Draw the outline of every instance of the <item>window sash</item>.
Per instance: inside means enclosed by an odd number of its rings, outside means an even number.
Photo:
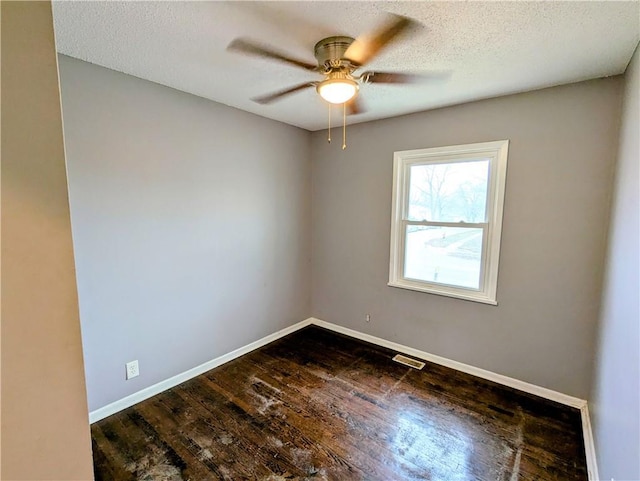
[[[487,266],[489,231],[489,223],[472,223],[460,222],[456,223],[444,222],[416,221],[412,221],[404,219],[401,223],[400,248],[398,259],[398,268],[397,277],[405,281],[415,282],[432,286],[445,286],[452,289],[473,292],[483,292],[487,281]],[[448,284],[440,282],[433,282],[421,279],[412,278],[405,275],[406,254],[407,226],[411,225],[428,226],[482,229],[482,248],[480,262],[479,285],[477,289],[453,284]]]
[[[445,227],[475,228],[486,228],[489,226],[489,222],[477,223],[473,223],[461,221],[459,222],[451,222],[431,221],[425,220],[421,221],[417,221],[408,219],[402,219],[402,222],[408,225],[438,226]]]
[[[402,208],[402,220],[409,220],[411,181],[411,169],[416,166],[453,164],[458,163],[464,163],[476,160],[487,160],[489,163],[487,177],[487,189],[485,201],[485,223],[488,223],[492,216],[493,203],[489,201],[493,198],[493,183],[494,167],[496,160],[496,156],[495,152],[481,152],[481,155],[453,155],[448,159],[444,159],[442,155],[436,159],[427,160],[421,157],[415,160],[408,160],[404,162],[402,174],[402,187],[403,191]],[[425,218],[424,221],[429,221]]]

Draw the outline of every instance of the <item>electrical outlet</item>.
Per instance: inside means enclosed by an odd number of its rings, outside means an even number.
[[[138,376],[139,374],[139,367],[138,360],[136,360],[126,363],[126,379],[128,380]]]
[[[371,319],[371,318],[370,314],[366,314],[365,319],[366,322],[369,323]]]

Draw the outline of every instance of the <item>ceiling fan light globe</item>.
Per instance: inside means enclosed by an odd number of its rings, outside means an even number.
[[[317,91],[324,100],[333,104],[341,104],[349,101],[358,93],[358,83],[350,79],[329,79],[320,83],[317,87]]]

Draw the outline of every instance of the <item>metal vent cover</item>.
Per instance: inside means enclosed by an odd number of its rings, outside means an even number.
[[[425,366],[425,363],[405,356],[400,354],[396,354],[392,359],[394,361],[413,368],[420,370]]]

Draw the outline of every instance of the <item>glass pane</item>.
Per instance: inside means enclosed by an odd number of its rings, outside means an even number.
[[[489,159],[481,159],[470,161],[439,164],[415,165],[410,167],[410,183],[408,219],[420,221],[424,220],[446,222],[485,222],[487,190],[489,167]]]
[[[406,233],[404,277],[433,283],[444,284],[474,289],[480,289],[480,278],[483,228],[469,228],[408,225]]]

